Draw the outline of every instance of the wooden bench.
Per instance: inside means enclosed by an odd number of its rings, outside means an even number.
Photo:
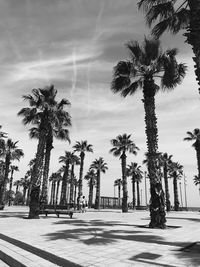
[[[72,218],[74,211],[72,210],[72,206],[70,205],[63,206],[61,205],[44,205],[44,207],[40,210],[40,214],[46,214],[44,215],[48,216],[48,214],[56,214],[59,219],[60,214],[64,214],[69,215],[71,219],[72,219]]]

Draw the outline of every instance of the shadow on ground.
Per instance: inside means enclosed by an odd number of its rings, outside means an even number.
[[[121,223],[118,221],[110,221],[106,222],[102,220],[91,220],[87,221],[83,220],[75,220],[64,220],[53,223],[56,224],[66,224],[66,229],[68,225],[72,225],[75,227],[72,229],[68,229],[50,233],[43,235],[49,240],[68,239],[72,239],[77,240],[89,246],[91,245],[96,246],[103,246],[116,243],[122,240],[130,242],[141,242],[149,244],[157,244],[163,246],[167,246],[165,250],[171,250],[175,251],[175,254],[178,259],[184,259],[184,262],[188,262],[188,266],[200,266],[200,258],[198,252],[187,252],[182,249],[190,244],[183,242],[171,242],[167,241],[160,235],[155,234],[156,229],[152,229],[138,230],[133,225]],[[122,228],[125,226],[132,226],[134,230],[127,230]],[[137,261],[146,261],[137,257],[135,259],[133,258],[130,260]],[[155,263],[155,266],[164,266],[157,264]],[[174,266],[172,265],[166,265],[167,266]],[[117,226],[115,228],[112,226]],[[110,229],[108,228],[110,225]],[[163,255],[159,255],[160,257]]]
[[[8,218],[12,217],[19,218],[23,218],[27,216],[29,214],[26,212],[7,212],[3,211],[5,212],[0,212],[0,218]]]

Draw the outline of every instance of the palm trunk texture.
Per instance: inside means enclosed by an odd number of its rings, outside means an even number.
[[[69,169],[69,162],[70,161],[66,162],[66,165],[62,180],[61,194],[60,201],[60,205],[66,205],[67,203],[67,184]]]
[[[126,171],[126,156],[124,152],[123,152],[121,156],[121,160],[122,172],[122,180],[123,190],[122,207],[122,212],[128,212],[128,205],[127,201],[128,197],[127,182]]]
[[[96,196],[95,207],[96,209],[100,209],[100,172],[98,169],[97,176],[97,181]]]
[[[199,88],[199,94],[200,92],[200,0],[188,0],[188,4],[190,8],[190,20],[189,18],[190,23],[189,27],[187,29],[187,33],[184,33],[184,37],[185,35],[187,39],[186,41],[192,46],[192,48],[194,55],[193,60],[195,63],[194,67],[195,69],[196,79],[198,83]]]
[[[83,191],[82,193],[83,181],[83,173],[84,159],[85,155],[82,151],[80,154],[80,166],[79,181],[79,186],[78,195],[79,199],[81,195],[82,197]]]
[[[31,174],[31,187],[29,208],[29,214],[28,218],[31,219],[38,219],[39,217],[39,211],[40,209],[39,204],[40,190],[40,186],[43,168],[44,153],[45,147],[46,141],[45,143],[46,136],[46,132],[45,130],[41,130],[39,138],[38,146],[37,147],[36,160],[34,165],[33,170]]]
[[[147,140],[148,156],[149,160],[148,161],[148,169],[150,181],[151,202],[150,207],[150,216],[151,220],[148,227],[155,228],[165,228],[166,226],[165,224],[166,222],[165,205],[162,198],[163,198],[164,192],[163,193],[161,182],[157,174],[157,159],[158,139],[157,120],[155,112],[155,95],[154,82],[152,79],[144,80],[144,86],[143,90],[144,100],[145,120],[146,128],[145,128]]]
[[[164,177],[165,189],[166,205],[166,209],[168,213],[169,212],[171,208],[170,198],[169,193],[168,176],[167,163],[164,163],[163,173]]]
[[[44,202],[42,203],[47,204],[48,202],[48,181],[49,169],[50,163],[51,151],[53,148],[53,144],[52,146],[53,140],[52,136],[51,136],[47,138],[46,147],[44,163],[43,180],[42,187],[41,198],[41,202]]]
[[[173,181],[174,191],[174,209],[175,211],[179,211],[179,203],[178,190],[177,179],[174,175]]]
[[[132,189],[133,201],[132,199],[133,203],[133,209],[135,209],[136,203],[136,197],[135,184],[135,178],[133,174],[132,179]]]

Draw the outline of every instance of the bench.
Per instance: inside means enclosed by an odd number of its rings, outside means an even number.
[[[48,214],[56,214],[59,219],[60,214],[64,214],[69,215],[71,219],[72,219],[72,218],[74,211],[72,210],[72,206],[70,205],[64,205],[66,206],[60,205],[44,205],[42,209],[40,210],[40,214],[46,214],[44,215],[48,216]]]

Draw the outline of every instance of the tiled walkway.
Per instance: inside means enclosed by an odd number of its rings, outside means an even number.
[[[149,222],[149,211],[137,211],[126,213],[122,213],[118,210],[106,210],[81,213],[75,214],[73,219],[69,219],[69,216],[62,216],[58,218],[54,215],[46,217],[42,215],[39,220],[28,220],[22,218],[28,214],[28,208],[24,207],[6,207],[4,211],[0,211],[0,258],[3,253],[11,256],[10,262],[12,265],[12,257],[22,265],[13,265],[14,267],[28,266],[32,267],[43,266],[51,267],[52,266],[103,266],[119,267],[132,266],[164,266],[168,267],[191,266],[200,266],[200,233],[200,212],[170,212],[167,216],[167,222],[168,228],[164,230],[158,229],[150,229],[145,227]],[[7,266],[0,263],[0,267]]]

